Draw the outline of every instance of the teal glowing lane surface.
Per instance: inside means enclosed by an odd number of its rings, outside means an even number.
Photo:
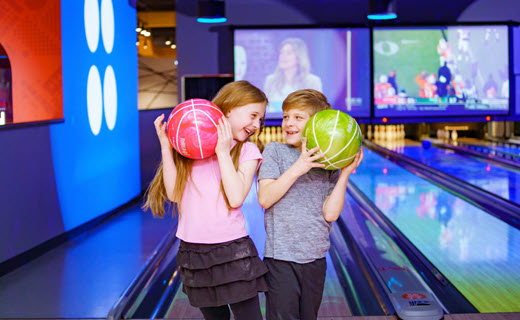
[[[369,150],[365,149],[363,162],[350,179],[432,263],[479,311],[488,313],[501,312],[520,312],[520,230],[514,228],[435,185],[423,179]]]
[[[327,271],[324,290],[323,297],[318,316],[321,317],[343,317],[350,316],[351,312],[341,286],[340,281],[334,267],[329,254],[327,254]],[[254,242],[260,257],[263,257],[265,242],[264,211],[258,203],[257,196],[257,186],[254,184],[244,203],[242,209],[246,219],[246,228],[248,233]],[[191,306],[185,293],[182,292],[181,287],[177,291],[164,318],[171,319],[203,319],[202,315],[199,309]],[[259,296],[263,315],[265,315],[265,296],[262,292]]]
[[[520,172],[511,168],[486,163],[482,158],[468,155],[462,155],[449,149],[431,147],[426,149],[420,145],[414,145],[408,144],[403,147],[391,148],[391,150],[395,151],[429,166],[467,182],[498,196],[516,203],[520,204]]]
[[[54,319],[69,318],[105,318],[112,307],[139,272],[145,262],[162,239],[175,224],[175,220],[168,216],[163,219],[155,219],[150,212],[143,212],[138,204],[116,214],[97,226],[71,239],[30,262],[0,278],[0,318],[50,318]]]

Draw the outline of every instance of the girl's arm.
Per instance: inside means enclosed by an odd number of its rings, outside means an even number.
[[[363,150],[362,147],[354,159],[354,161],[346,167],[342,169],[338,180],[332,192],[325,200],[323,207],[323,215],[324,219],[328,222],[332,222],[337,220],[343,208],[345,199],[345,195],[348,182],[351,173],[358,167],[360,163],[363,158]]]
[[[325,156],[319,153],[319,146],[307,151],[306,144],[306,138],[303,139],[302,146],[302,151],[300,156],[296,162],[277,179],[263,179],[259,181],[258,199],[259,203],[264,209],[268,209],[282,198],[286,194],[289,189],[299,177],[306,173],[312,168],[316,167],[321,168],[326,165],[314,161]]]
[[[167,194],[169,200],[173,201],[173,193],[176,180],[176,176],[177,172],[175,164],[173,158],[173,150],[166,134],[166,127],[167,123],[163,121],[165,116],[162,113],[154,122],[155,126],[157,135],[159,139],[161,147],[162,160],[163,168],[163,176],[164,184]]]
[[[241,206],[250,190],[256,169],[258,164],[258,160],[245,161],[245,162],[239,164],[238,170],[235,169],[230,153],[231,145],[233,140],[231,127],[228,121],[224,116],[219,121],[217,128],[218,130],[218,141],[215,149],[219,165],[224,191],[232,208],[237,208]]]

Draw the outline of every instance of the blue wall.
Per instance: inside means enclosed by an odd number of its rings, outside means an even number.
[[[44,241],[56,236],[64,231],[54,179],[54,170],[52,162],[49,127],[46,125],[27,128],[9,129],[0,130],[0,139],[2,143],[0,159],[0,214],[1,218],[0,229],[0,262],[10,258]]]
[[[172,109],[157,109],[155,110],[143,110],[139,112],[139,138],[140,142],[141,186],[142,189],[146,189],[154,176],[161,159],[160,145],[156,133],[153,122],[159,115],[164,114],[167,119]]]

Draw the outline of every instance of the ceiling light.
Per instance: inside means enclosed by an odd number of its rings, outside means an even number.
[[[368,0],[368,13],[367,18],[371,20],[387,20],[396,19],[397,15],[395,9],[395,0]]]
[[[198,17],[197,21],[201,23],[222,23],[227,21],[225,14],[225,2],[218,0],[199,0],[198,5]]]

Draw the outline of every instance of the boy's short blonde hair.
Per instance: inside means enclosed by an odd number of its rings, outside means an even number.
[[[329,104],[325,95],[318,91],[313,89],[302,89],[294,92],[288,95],[286,99],[283,101],[282,108],[283,111],[286,112],[293,109],[297,109],[302,110],[308,112],[312,116],[318,112],[323,110],[332,109],[331,105]]]

